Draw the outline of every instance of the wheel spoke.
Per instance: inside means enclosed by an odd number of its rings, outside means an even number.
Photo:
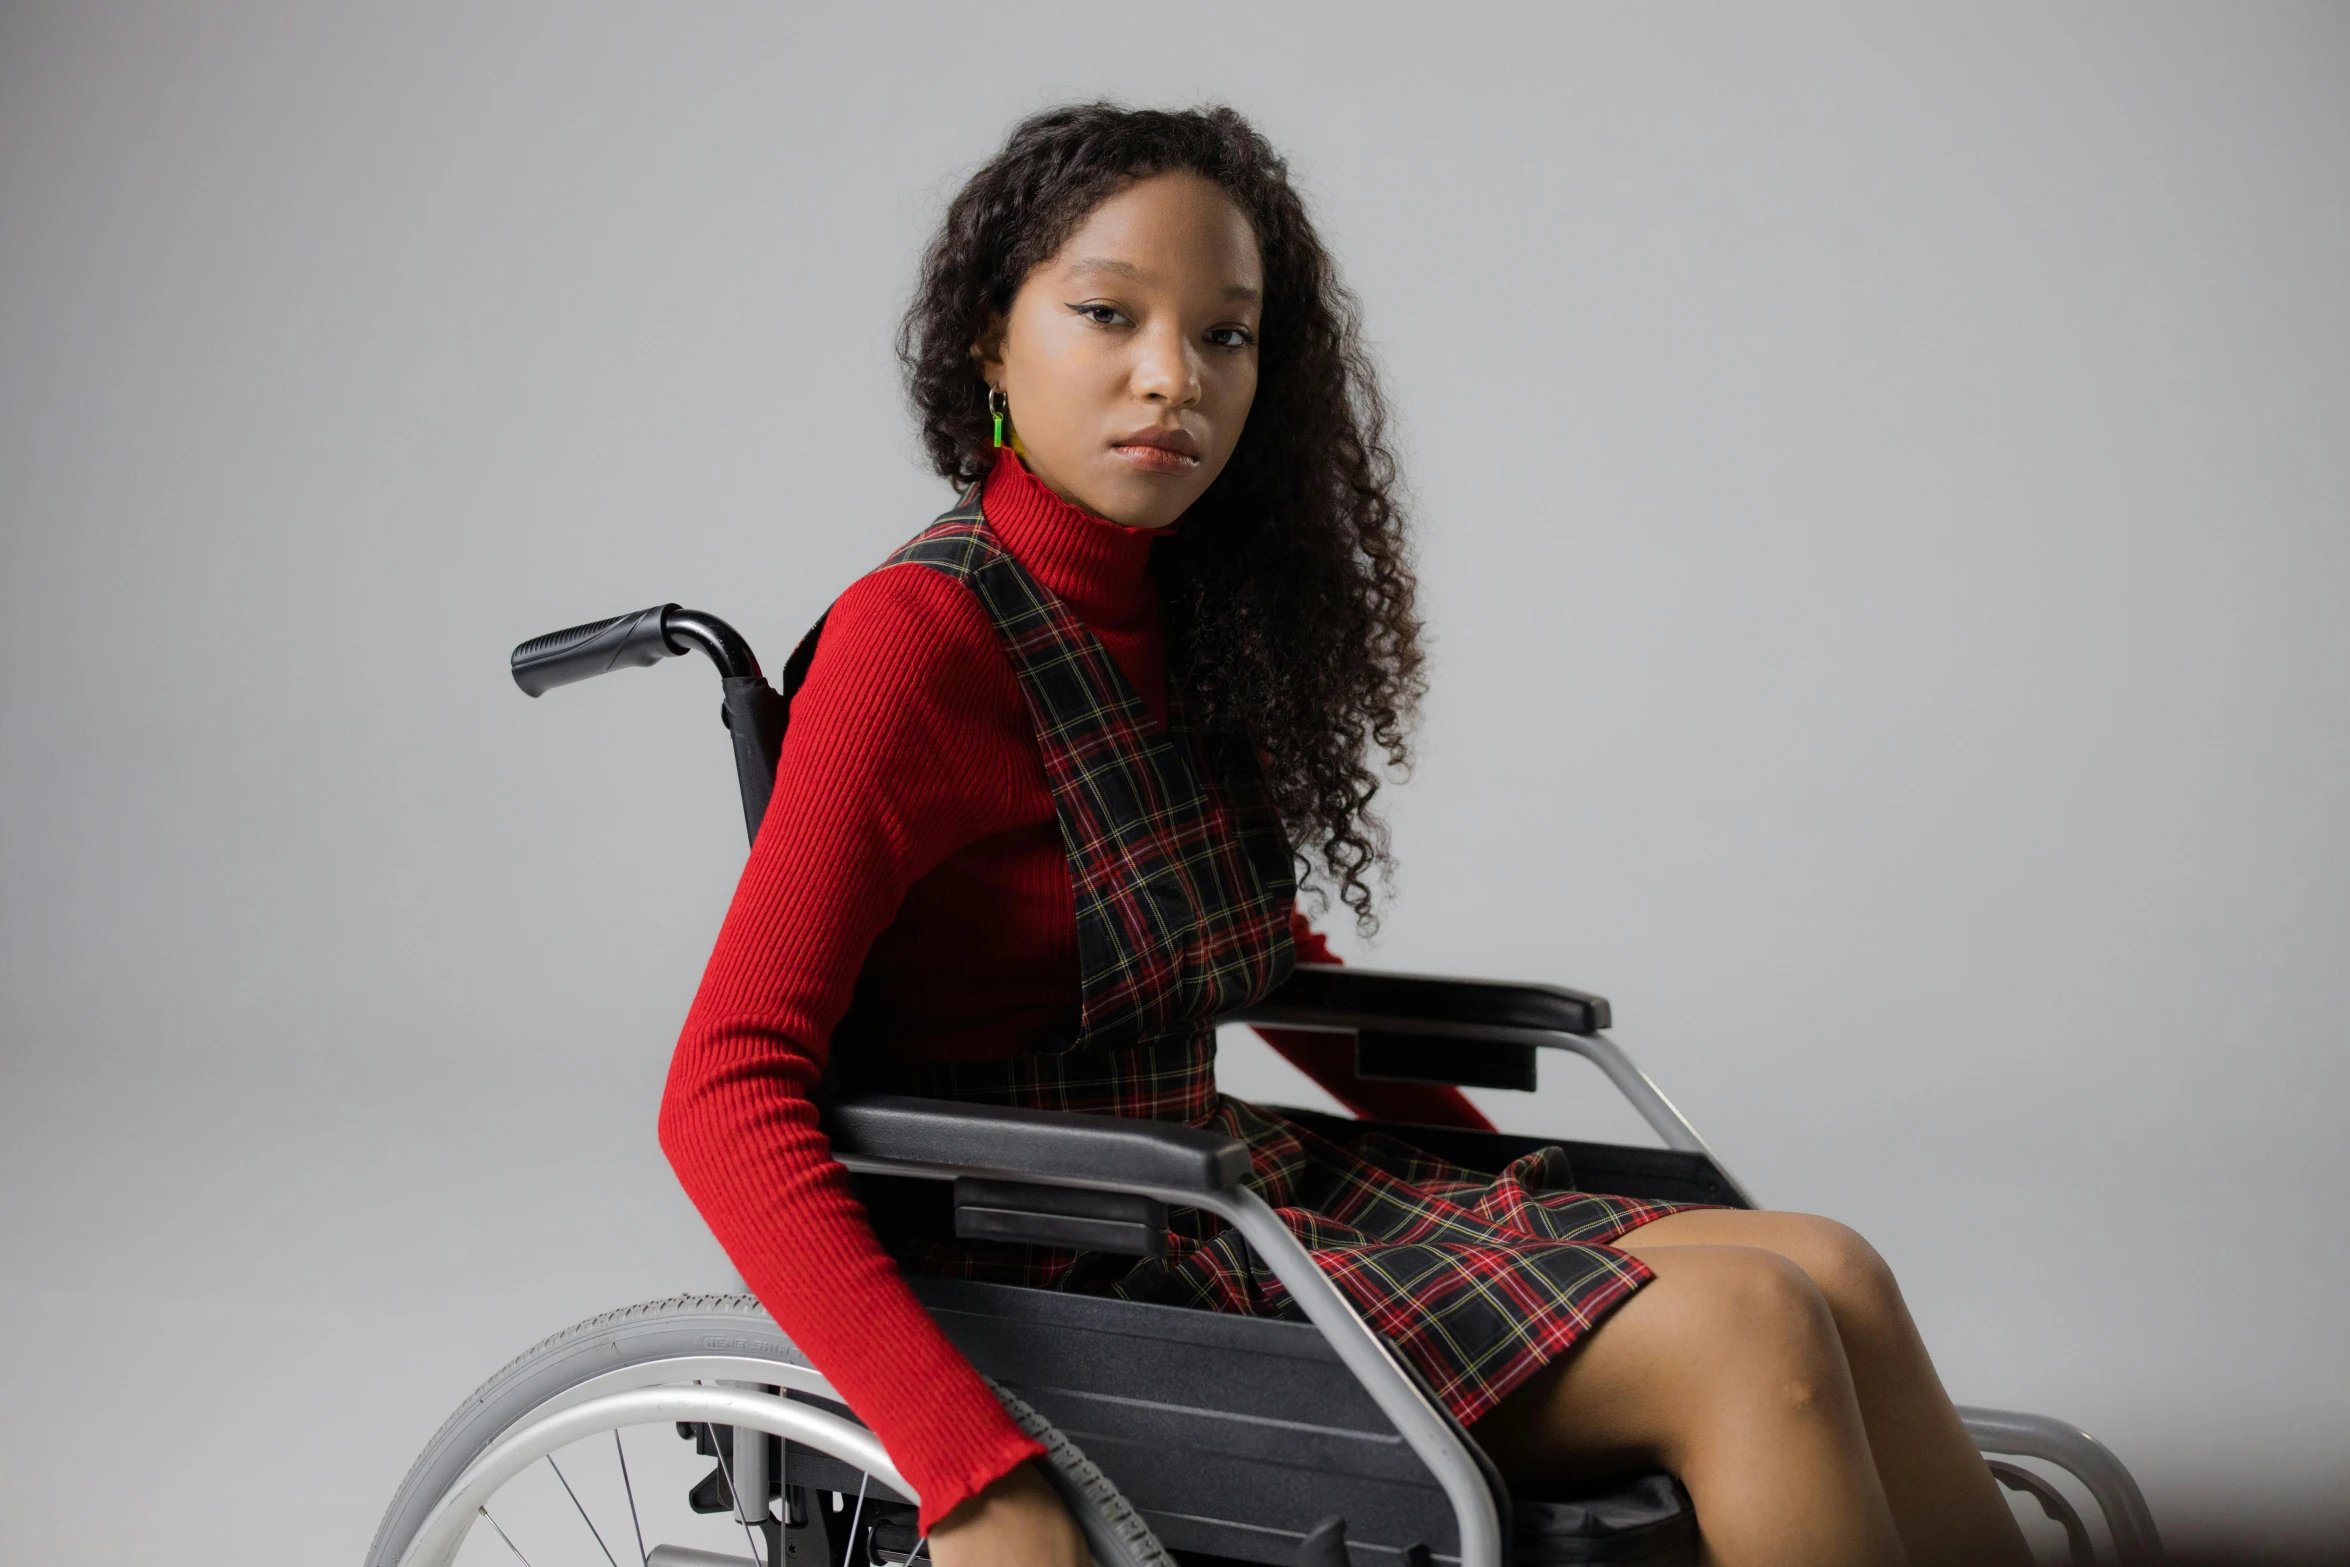
[[[573,1489],[555,1461],[553,1454],[549,1452],[544,1458],[570,1498],[611,1567],[618,1567],[617,1562]]]
[[[514,1543],[504,1529],[487,1511],[486,1505],[477,1509],[481,1517],[488,1521],[495,1532],[517,1559],[523,1563],[523,1567],[530,1567],[528,1560]]]
[[[857,1548],[857,1531],[871,1475],[861,1474],[859,1489],[846,1538],[848,1549],[853,1553]],[[865,1555],[870,1556],[869,1550]]]
[[[612,1433],[632,1521],[632,1525],[639,1548],[641,1567],[649,1567],[649,1554],[646,1549],[637,1507],[634,1501],[632,1487],[619,1428],[615,1427]]]

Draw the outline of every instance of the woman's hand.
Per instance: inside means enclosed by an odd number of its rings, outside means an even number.
[[[928,1554],[938,1567],[1090,1567],[1091,1559],[1080,1528],[1032,1461],[1023,1463],[950,1512],[931,1534]]]

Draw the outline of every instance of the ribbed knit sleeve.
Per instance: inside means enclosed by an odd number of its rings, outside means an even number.
[[[989,721],[1008,668],[982,610],[962,586],[918,566],[899,566],[862,578],[836,604],[793,712],[771,803],[676,1049],[659,1122],[660,1141],[686,1190],[753,1292],[874,1431],[918,1492],[925,1529],[1039,1448],[1012,1424],[983,1382],[922,1308],[873,1232],[822,1132],[811,1098],[867,952],[918,878],[990,828],[977,810],[1037,781],[984,775],[1036,764],[1034,749],[968,730]]]

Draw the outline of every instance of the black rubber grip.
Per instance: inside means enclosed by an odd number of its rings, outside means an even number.
[[[1000,1175],[1102,1179],[1113,1187],[1125,1184],[1204,1193],[1232,1190],[1251,1169],[1247,1146],[1236,1138],[1178,1124],[1117,1116],[1033,1110],[888,1095],[868,1095],[834,1101],[824,1118],[836,1154],[978,1170]]]
[[[1612,1027],[1612,1009],[1604,997],[1556,986],[1396,973],[1330,965],[1300,964],[1290,978],[1241,1014],[1251,1020],[1311,1022],[1314,1012],[1375,1019],[1397,1025],[1396,1032],[1409,1032],[1408,1024],[1419,1021],[1482,1024],[1556,1030],[1577,1035],[1589,1035]]]
[[[626,667],[645,667],[685,651],[671,643],[664,629],[665,617],[679,606],[668,604],[536,637],[517,646],[511,656],[512,675],[517,686],[529,696]]]

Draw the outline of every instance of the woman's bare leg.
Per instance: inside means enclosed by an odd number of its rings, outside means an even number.
[[[1719,1567],[1900,1567],[1906,1560],[1875,1466],[1837,1328],[1825,1298],[1802,1270],[1775,1252],[1748,1246],[1665,1246],[1646,1259],[1656,1278],[1612,1313],[1584,1343],[1520,1387],[1475,1425],[1475,1435],[1509,1478],[1532,1483],[1610,1467],[1663,1467],[1681,1477],[1696,1505],[1709,1562]]]
[[[1753,1246],[1779,1254],[1800,1267],[1821,1292],[1834,1318],[1878,1476],[1914,1567],[2023,1567],[2031,1561],[2022,1533],[1945,1393],[1889,1267],[1858,1233],[1834,1221],[1803,1214],[1705,1209],[1670,1216],[1634,1231],[1620,1245],[1652,1266],[1683,1247]]]

